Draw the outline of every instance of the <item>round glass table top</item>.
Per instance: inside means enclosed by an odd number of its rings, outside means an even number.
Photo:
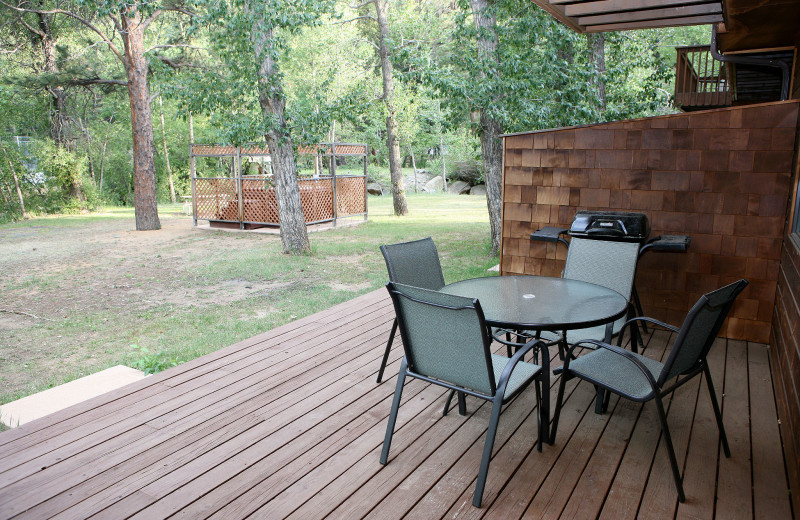
[[[489,325],[515,329],[558,330],[582,329],[614,321],[626,314],[628,303],[626,298],[612,290],[595,284],[569,279],[535,276],[494,276],[464,280],[444,286],[439,292],[478,299]]]

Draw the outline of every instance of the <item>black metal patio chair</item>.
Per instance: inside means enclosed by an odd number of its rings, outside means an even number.
[[[607,411],[609,392],[637,402],[655,401],[663,435],[680,501],[686,500],[681,477],[672,443],[662,399],[698,374],[704,374],[711,399],[725,455],[729,458],[730,452],[706,357],[736,297],[748,284],[748,280],[740,280],[702,296],[690,311],[680,329],[650,318],[637,317],[626,322],[625,327],[631,326],[638,321],[644,321],[677,333],[677,337],[666,361],[663,363],[621,348],[622,334],[618,337],[618,346],[593,340],[580,341],[571,347],[562,367],[557,368],[554,373],[562,373],[550,439],[555,440],[566,381],[575,377],[585,380],[606,391],[602,411]],[[575,358],[574,350],[585,346],[595,350]]]
[[[542,380],[544,372],[541,366],[521,361],[524,354],[538,346],[536,341],[529,342],[510,359],[490,352],[491,341],[479,301],[390,282],[387,286],[395,307],[405,354],[401,365],[380,460],[381,465],[386,465],[406,376],[417,378],[451,390],[443,413],[447,414],[453,393],[459,394],[459,413],[466,414],[463,395],[467,394],[492,402],[492,410],[473,499],[473,506],[480,507],[502,406],[516,396],[535,380],[538,421],[537,449],[541,452],[544,427],[541,420]]]
[[[397,283],[433,290],[441,289],[445,285],[437,249],[431,237],[424,239],[388,245],[381,245],[380,249],[385,259],[390,281]],[[377,383],[381,383],[398,325],[397,318],[393,323],[382,360],[377,378]]]

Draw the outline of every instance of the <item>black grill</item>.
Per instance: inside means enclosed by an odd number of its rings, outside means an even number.
[[[644,243],[650,235],[650,225],[647,217],[644,213],[618,212],[580,211],[575,216],[568,233],[572,237],[576,237],[601,240]]]

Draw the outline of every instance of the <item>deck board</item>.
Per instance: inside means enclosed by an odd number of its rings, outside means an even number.
[[[394,314],[386,291],[379,290],[269,331],[161,373],[0,434],[0,518],[324,518],[539,518],[792,518],[766,346],[719,339],[709,359],[733,454],[729,460],[722,455],[705,381],[698,377],[665,402],[687,494],[687,503],[679,504],[654,407],[613,398],[607,414],[595,415],[593,387],[572,381],[566,384],[565,403],[555,444],[536,451],[536,413],[532,386],[506,407],[501,419],[481,509],[470,505],[490,412],[489,405],[468,397],[468,416],[462,417],[454,410],[442,418],[445,390],[412,379],[406,385],[387,467],[377,463],[403,349],[400,337],[395,340],[383,384],[374,382]],[[649,334],[646,355],[663,357],[671,338],[667,332]],[[549,397],[554,408],[559,378],[553,377]],[[552,367],[561,363],[551,349]]]

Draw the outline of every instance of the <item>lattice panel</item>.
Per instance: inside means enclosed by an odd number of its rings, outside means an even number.
[[[330,178],[298,180],[302,208],[306,222],[315,222],[333,219],[334,215],[333,210],[333,197],[332,182]]]
[[[366,177],[337,177],[337,212],[340,217],[357,214],[361,214],[366,212],[366,202],[365,198],[366,186]]]
[[[238,200],[235,179],[209,179],[197,178],[195,182],[195,194],[196,218],[206,220],[221,220],[238,221]]]
[[[360,144],[340,144],[336,143],[335,150],[337,156],[342,155],[347,155],[366,156],[366,145]],[[321,151],[326,155],[331,155],[333,152],[333,147],[329,144],[325,144],[320,146]]]
[[[261,223],[279,225],[279,218],[276,194],[274,188],[270,187],[264,179],[242,179],[243,203],[243,221],[253,223]]]
[[[214,145],[196,145],[192,145],[192,153],[197,156],[234,156],[236,152],[236,146]]]
[[[196,218],[203,220],[215,220],[239,222],[237,179],[220,179],[196,178],[195,185]],[[265,178],[249,179],[242,179],[242,194],[243,222],[276,225],[280,224],[276,193]],[[332,179],[328,178],[298,180],[302,208],[306,222],[318,222],[334,219]],[[337,199],[338,217],[366,213],[365,197],[366,181],[365,177],[337,177]]]

